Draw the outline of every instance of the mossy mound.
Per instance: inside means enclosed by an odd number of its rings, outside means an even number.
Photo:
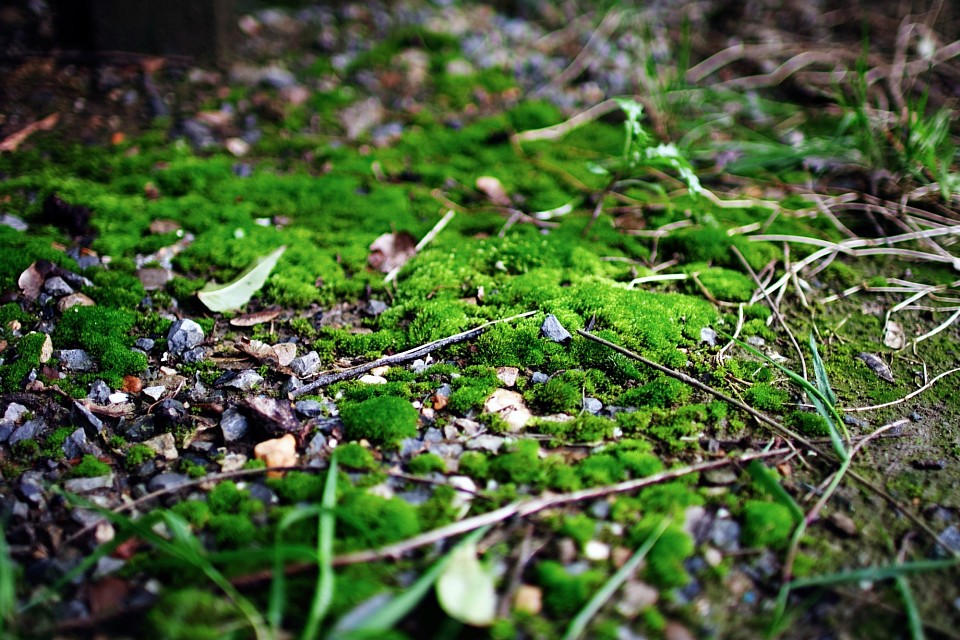
[[[402,439],[417,436],[418,413],[408,401],[392,396],[373,397],[360,403],[348,403],[341,406],[340,413],[347,437],[351,439],[366,439],[372,444],[390,447],[397,447]]]

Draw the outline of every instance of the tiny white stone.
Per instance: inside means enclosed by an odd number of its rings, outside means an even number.
[[[166,391],[166,387],[162,386],[150,386],[142,389],[142,393],[146,395],[154,400],[159,400],[163,396]]]
[[[591,540],[586,543],[584,550],[584,554],[587,559],[593,561],[604,561],[609,559],[611,551],[609,545],[599,541]]]
[[[118,404],[126,402],[128,399],[128,394],[124,392],[114,392],[108,396],[108,399],[111,404]]]
[[[367,374],[359,377],[359,382],[367,384],[386,384],[387,380],[381,376]]]

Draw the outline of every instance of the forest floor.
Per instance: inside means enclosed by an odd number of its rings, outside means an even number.
[[[0,634],[5,638],[551,638],[960,638],[960,398],[958,394],[960,171],[957,166],[960,24],[947,2],[926,13],[820,7],[820,3],[647,3],[644,8],[534,1],[510,7],[413,1],[249,9],[236,61],[219,69],[176,57],[36,51],[47,26],[42,3],[0,12],[0,409]]]

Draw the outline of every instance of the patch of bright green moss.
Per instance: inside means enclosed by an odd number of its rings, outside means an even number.
[[[743,532],[743,541],[748,546],[758,548],[771,548],[776,549],[783,548],[788,543],[796,523],[789,509],[785,506],[778,503],[758,501],[747,501],[743,510],[744,521]]]
[[[618,404],[631,407],[643,407],[648,406],[666,408],[681,404],[689,398],[690,394],[689,386],[676,379],[661,375],[655,380],[625,392],[618,398]]]
[[[126,451],[125,465],[129,469],[134,469],[146,462],[153,459],[156,455],[155,451],[147,445],[139,444],[133,444]]]
[[[463,453],[459,460],[458,473],[464,475],[480,480],[484,480],[488,477],[490,470],[490,464],[487,456],[479,452],[473,451],[468,451]]]
[[[120,388],[122,376],[128,374],[142,374],[147,365],[146,356],[142,353],[129,349],[132,339],[128,334],[135,324],[136,316],[131,312],[99,306],[84,307],[78,306],[69,309],[64,313],[53,336],[54,343],[58,348],[77,347],[84,349],[99,362],[102,376],[113,388]]]
[[[109,465],[101,461],[95,456],[88,454],[83,456],[82,460],[68,472],[68,476],[73,478],[82,477],[98,477],[107,475],[111,473],[111,469]]]
[[[55,430],[46,437],[44,443],[43,454],[47,457],[56,460],[62,459],[64,455],[62,447],[70,435],[75,431],[75,427],[62,427]]]
[[[259,501],[252,498],[249,491],[237,487],[236,483],[229,481],[223,481],[211,490],[207,498],[207,503],[212,513],[216,515],[225,514],[238,514],[247,516],[262,510],[263,504]]]
[[[748,403],[755,408],[764,411],[780,411],[784,403],[789,400],[789,394],[784,390],[776,388],[771,385],[764,383],[757,383],[747,389],[744,395]]]
[[[594,454],[589,456],[576,465],[576,471],[586,486],[601,486],[615,483],[625,478],[625,469],[623,463],[617,456],[605,454]]]
[[[581,408],[583,395],[580,386],[575,384],[565,375],[552,378],[545,383],[536,385],[530,393],[533,399],[534,404],[542,410],[547,412],[574,413]]]
[[[683,586],[689,582],[690,578],[682,563],[694,553],[694,541],[676,524],[670,524],[647,554],[645,573],[646,579],[656,586],[663,588],[671,588]],[[645,518],[629,531],[629,539],[635,548],[643,544],[656,530],[662,524],[662,516],[651,516]]]
[[[325,482],[319,475],[297,471],[291,471],[281,478],[268,478],[266,483],[278,496],[281,501],[288,504],[294,504],[320,500]]]
[[[502,482],[510,482],[520,484],[536,484],[543,480],[543,471],[539,457],[539,444],[534,440],[520,440],[514,446],[513,451],[501,455],[492,460],[490,464],[491,476]]]
[[[555,436],[571,442],[596,442],[608,438],[612,435],[615,424],[612,420],[589,414],[582,414],[571,420],[564,421],[542,420],[538,421],[538,430],[543,433]]]
[[[397,448],[401,439],[417,436],[418,413],[408,401],[392,396],[374,397],[356,404],[342,404],[340,408],[340,416],[344,426],[346,438],[355,439],[367,439],[371,444]]]
[[[436,454],[430,453],[425,453],[415,457],[409,461],[408,466],[412,474],[423,475],[436,472],[443,473],[446,471],[446,464],[443,458]]]
[[[365,470],[370,470],[377,466],[376,460],[371,452],[357,443],[346,443],[338,447],[336,451],[337,462],[342,466],[350,469]]]
[[[354,491],[345,496],[339,507],[337,524],[338,538],[351,548],[368,547],[376,547],[413,536],[421,531],[417,509],[404,500],[398,498],[388,499],[361,491]]]
[[[212,533],[219,547],[225,549],[241,549],[249,547],[258,537],[258,527],[247,514],[215,513],[209,519],[206,525],[206,530]]]
[[[210,508],[207,502],[196,500],[188,500],[174,504],[171,510],[195,527],[199,529],[205,526],[211,516]]]
[[[234,604],[207,591],[191,587],[165,590],[159,601],[147,615],[148,636],[167,640],[223,640],[232,636],[224,634],[224,627],[245,626]]]
[[[543,601],[546,611],[551,615],[564,618],[575,615],[605,580],[604,574],[597,570],[589,569],[572,576],[561,563],[549,560],[540,563],[537,567],[538,582],[543,589]]]
[[[437,486],[431,496],[424,502],[417,507],[420,529],[426,531],[440,527],[455,521],[459,514],[459,509],[453,505],[457,490],[450,486]]]
[[[24,383],[32,371],[40,366],[40,354],[46,339],[46,335],[38,332],[33,332],[22,337],[17,341],[13,355],[9,362],[0,366],[0,390],[7,392],[21,391]]]
[[[785,418],[785,424],[789,427],[804,435],[815,437],[821,437],[830,435],[830,427],[823,417],[815,413],[800,411],[793,411]]]
[[[581,548],[589,541],[593,539],[596,532],[596,522],[585,514],[579,513],[563,517],[561,525],[558,530],[560,534],[568,536],[574,539]]]

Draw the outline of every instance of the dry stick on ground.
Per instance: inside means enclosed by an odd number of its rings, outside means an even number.
[[[862,412],[885,408],[891,406],[897,405],[907,401],[925,391],[934,385],[939,380],[947,376],[960,371],[960,366],[944,372],[931,379],[928,383],[899,399],[878,405],[863,407],[842,408],[841,410],[848,413]]]
[[[450,221],[455,216],[455,211],[451,207],[445,214],[434,226],[417,244],[414,249],[415,253],[419,252],[431,242]],[[390,271],[385,277],[384,282],[388,283],[392,281],[396,278],[403,266],[402,264]]]
[[[830,450],[817,446],[809,440],[795,433],[775,420],[739,401],[685,374],[654,362],[638,354],[583,330],[577,330],[578,334],[608,347],[627,357],[637,360],[671,377],[712,395],[739,408],[782,435],[792,438],[827,461],[833,461],[837,459],[835,454]],[[929,536],[933,542],[952,555],[958,554],[948,546],[930,526],[883,488],[876,485],[851,469],[845,474],[881,498],[904,515]]]
[[[699,473],[737,464],[789,454],[793,451],[787,447],[774,450],[750,453],[696,464],[610,485],[590,488],[559,495],[553,494],[516,502],[490,512],[467,518],[387,546],[337,556],[332,559],[333,566],[343,566],[389,559],[396,559],[413,550],[438,543],[483,527],[500,523],[515,517],[527,517],[548,509],[556,508],[620,493],[627,493],[692,474]],[[234,578],[231,582],[236,586],[243,587],[258,583],[272,578],[272,569]],[[286,574],[290,575],[317,569],[315,564],[303,563],[287,566]]]
[[[539,312],[531,311],[509,317],[489,322],[478,327],[450,336],[395,354],[383,357],[373,361],[338,371],[325,372],[308,384],[293,391],[288,395],[292,398],[311,392],[317,389],[339,381],[349,379],[381,366],[392,366],[413,360],[445,347],[476,338],[490,327],[502,323],[508,322],[533,315]]]

